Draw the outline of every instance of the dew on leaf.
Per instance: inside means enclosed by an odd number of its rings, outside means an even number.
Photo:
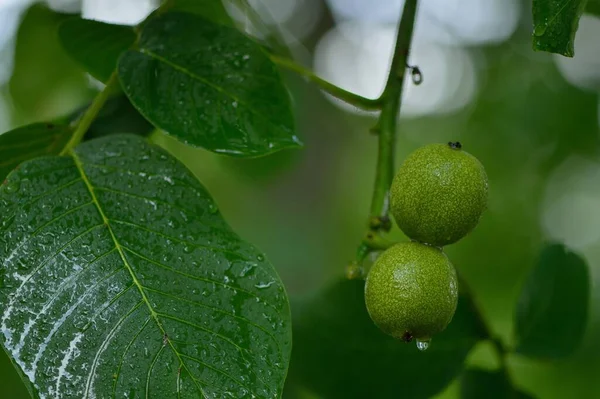
[[[20,188],[20,183],[18,182],[9,182],[6,186],[5,190],[6,190],[7,193],[16,193]]]
[[[547,24],[540,24],[534,27],[534,35],[537,36],[543,36],[545,33],[547,29]]]

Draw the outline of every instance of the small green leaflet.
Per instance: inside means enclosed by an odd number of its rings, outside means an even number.
[[[47,155],[57,155],[68,141],[73,133],[70,127],[65,125],[50,123],[36,123],[20,127],[0,135],[0,181],[4,179],[9,173],[21,163],[32,158]]]
[[[280,398],[291,351],[291,324],[287,295],[274,269],[255,248],[239,239],[228,227],[207,191],[179,161],[137,135],[114,135],[86,142],[67,157],[45,157],[23,163],[0,188],[0,341],[41,398],[143,397],[160,399],[177,398]]]

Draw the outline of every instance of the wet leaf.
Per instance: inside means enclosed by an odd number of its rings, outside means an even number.
[[[536,265],[525,282],[517,307],[515,325],[518,344],[517,351],[526,356],[548,359],[556,359],[568,356],[578,348],[584,334],[588,318],[590,294],[590,279],[588,267],[584,259],[559,244],[552,244],[544,248]]]
[[[460,380],[461,386],[461,399],[479,399],[483,398],[490,399],[534,399],[534,397],[513,387],[507,375],[502,371],[490,371],[479,369],[468,369],[462,375]]]
[[[2,345],[43,398],[123,397],[175,398],[280,397],[290,354],[290,316],[286,293],[274,269],[255,248],[239,239],[226,224],[208,193],[185,167],[162,150],[133,135],[108,136],[84,143],[69,157],[47,157],[24,163],[18,171],[10,174],[8,183],[0,188],[0,259],[1,265],[0,326]]]
[[[118,70],[123,89],[140,112],[157,127],[185,143],[232,156],[259,156],[287,148],[295,148],[301,145],[295,134],[289,94],[283,84],[276,67],[259,46],[236,30],[214,23],[195,15],[179,13],[167,13],[148,22],[143,29],[139,43],[139,49],[126,52],[120,59]]]
[[[413,399],[428,398],[442,390],[460,373],[466,356],[481,336],[480,324],[472,312],[472,304],[465,295],[460,296],[458,308],[453,320],[444,332],[434,337],[428,350],[424,352],[419,351],[414,343],[407,344],[387,336],[374,325],[366,310],[364,302],[364,281],[339,281],[326,291],[310,301],[294,306],[294,349],[290,372],[291,383],[301,385],[327,399],[344,398],[409,398]]]
[[[118,57],[135,43],[136,36],[132,26],[115,25],[97,21],[78,18],[71,18],[64,21],[59,27],[59,38],[63,47],[70,56],[95,78],[105,83],[116,68]]]
[[[574,57],[574,42],[580,18],[586,6],[587,0],[533,0],[533,22],[534,26],[533,37],[533,49],[538,50],[556,53],[569,57]]]
[[[37,157],[47,155],[57,155],[61,151],[72,135],[72,131],[68,126],[49,123],[36,123],[23,126],[0,135],[0,181],[4,179],[8,174],[12,170],[24,161]]]

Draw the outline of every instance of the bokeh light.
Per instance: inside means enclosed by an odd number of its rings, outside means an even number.
[[[354,93],[371,98],[377,98],[382,92],[390,66],[396,31],[395,25],[347,21],[339,24],[322,37],[315,50],[314,69],[322,77]],[[468,104],[475,96],[477,85],[477,73],[473,59],[467,50],[456,46],[431,42],[417,35],[408,64],[418,66],[423,74],[423,82],[416,86],[408,72],[405,81],[406,89],[403,94],[402,117],[416,117],[431,114],[442,114],[459,110]],[[347,110],[358,112],[355,108],[334,99],[333,102]]]
[[[565,161],[554,171],[549,179],[545,195],[542,219],[543,228],[550,239],[562,242],[573,248],[582,250],[592,245],[600,243],[600,206],[600,187],[597,183],[600,179],[600,163],[595,160],[586,159],[579,156],[572,156]]]
[[[129,0],[125,1],[121,0],[83,0],[81,14],[83,18],[90,19],[112,23],[130,25],[136,24],[143,20],[147,15],[155,9],[158,5],[156,0]]]
[[[9,79],[12,73],[14,58],[14,49],[16,32],[23,13],[29,1],[10,0],[0,4],[0,85],[6,83]]]
[[[567,81],[576,86],[584,89],[596,91],[600,90],[600,40],[600,18],[587,15],[583,15],[580,21],[579,26],[574,45],[576,56],[572,58],[556,55],[553,56],[558,68]]]
[[[82,0],[47,0],[48,7],[52,9],[59,12],[70,13],[75,13],[80,12]]]
[[[520,3],[516,0],[422,0],[417,15],[416,29],[419,33],[423,33],[429,40],[438,42],[474,45],[474,44],[497,43],[504,41],[512,35],[518,24],[520,16]],[[383,24],[394,23],[398,20],[404,0],[327,0],[337,21],[351,20]]]

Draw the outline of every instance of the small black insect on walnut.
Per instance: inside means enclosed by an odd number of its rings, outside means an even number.
[[[412,334],[408,331],[405,331],[401,339],[405,342],[407,343],[411,342],[413,338]]]
[[[448,145],[453,149],[461,149],[462,147],[461,143],[457,141],[458,142],[449,142]]]

